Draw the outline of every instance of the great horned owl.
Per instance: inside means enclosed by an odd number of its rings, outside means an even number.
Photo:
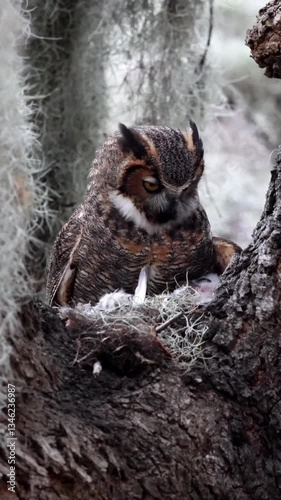
[[[150,126],[140,126],[129,128],[121,124],[120,132],[108,138],[97,154],[90,171],[85,201],[79,206],[57,236],[50,261],[47,286],[47,297],[49,304],[65,305],[69,303],[88,302],[95,303],[106,293],[121,289],[132,294],[137,284],[140,271],[145,266],[148,270],[148,294],[157,294],[167,289],[172,290],[181,282],[198,277],[207,272],[215,270],[221,273],[239,247],[231,242],[212,237],[208,218],[199,200],[197,188],[204,169],[203,147],[196,125],[190,121],[186,132],[166,127]]]

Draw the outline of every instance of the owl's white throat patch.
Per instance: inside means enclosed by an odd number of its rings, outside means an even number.
[[[156,233],[161,230],[161,226],[158,224],[153,224],[148,221],[145,215],[140,212],[133,203],[130,198],[127,197],[117,191],[109,195],[111,201],[115,207],[124,218],[135,223],[135,225],[145,230],[150,234]]]
[[[116,190],[116,191],[109,195],[110,200],[115,207],[123,217],[127,220],[134,222],[136,226],[141,228],[145,230],[148,234],[154,234],[172,228],[176,223],[180,223],[194,211],[198,206],[198,200],[197,198],[190,200],[189,204],[183,206],[179,208],[178,216],[176,220],[172,220],[162,224],[155,223],[149,222],[145,215],[146,214],[141,213],[134,204],[131,199]]]

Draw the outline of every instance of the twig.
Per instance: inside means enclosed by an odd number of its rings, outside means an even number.
[[[211,41],[213,28],[214,8],[214,0],[209,0],[209,25],[208,36],[206,45],[205,50],[202,56],[196,69],[196,73],[200,74],[202,72],[206,59],[208,51]]]
[[[94,353],[95,349],[92,349],[92,350],[77,361],[78,365],[79,364],[83,361],[87,359],[89,357]]]
[[[167,321],[160,325],[155,328],[155,330],[156,334],[164,330],[165,329],[176,320],[183,316],[183,312],[181,311],[171,318],[170,317]]]
[[[81,346],[81,342],[78,338],[77,343],[77,350],[74,361],[73,360],[73,364],[74,366],[77,362]]]

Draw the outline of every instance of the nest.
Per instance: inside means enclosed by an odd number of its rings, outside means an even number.
[[[152,297],[147,297],[142,304],[138,305],[131,300],[119,305],[111,310],[101,310],[97,307],[89,304],[78,304],[75,308],[63,307],[59,310],[61,318],[65,321],[68,329],[72,332],[78,334],[77,341],[77,349],[74,364],[84,367],[92,367],[94,375],[100,373],[102,367],[106,367],[122,373],[130,374],[149,366],[158,366],[173,362],[184,371],[189,371],[197,358],[204,356],[204,335],[208,328],[203,317],[203,309],[198,303],[198,293],[190,287],[186,286],[173,293],[165,293]]]

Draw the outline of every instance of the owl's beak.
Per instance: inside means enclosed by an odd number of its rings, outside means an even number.
[[[190,186],[190,182],[189,181],[182,186],[177,186],[165,185],[163,182],[163,184],[166,188],[169,195],[169,197],[174,198],[175,200],[179,198],[184,191],[185,190]]]
[[[165,223],[176,218],[176,207],[178,198],[178,194],[173,194],[169,193],[166,197],[166,203],[165,207],[161,207],[158,211],[157,218],[159,223]]]

